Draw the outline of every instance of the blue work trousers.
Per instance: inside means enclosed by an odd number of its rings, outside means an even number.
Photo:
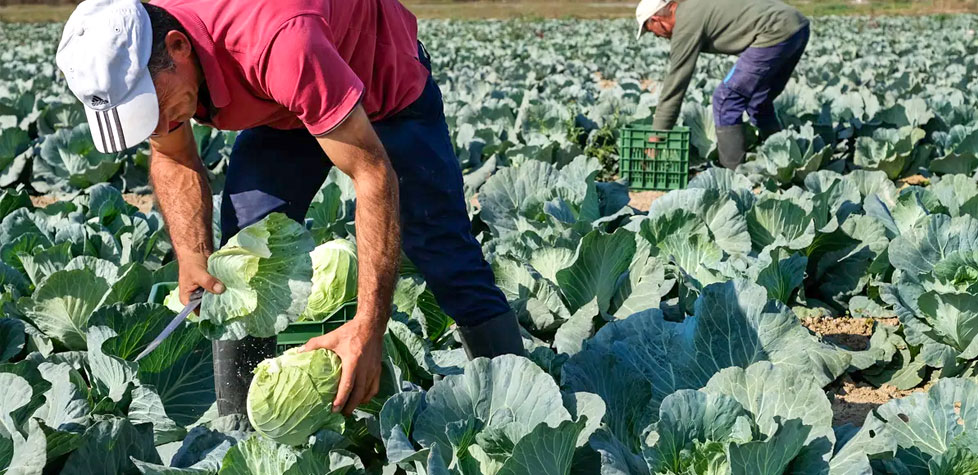
[[[445,119],[441,91],[430,74],[421,97],[403,111],[372,124],[389,157],[398,178],[399,185],[402,244],[404,252],[422,274],[443,310],[461,325],[471,326],[509,311],[510,307],[501,291],[496,287],[493,274],[482,253],[481,246],[472,234],[466,207],[461,172]],[[303,221],[312,199],[323,183],[332,164],[315,138],[306,129],[286,130],[259,127],[242,131],[232,149],[223,197],[221,213],[221,235],[226,239],[242,228],[259,220],[273,212],[282,212],[299,222]],[[430,61],[423,48],[419,48],[421,61],[431,70]]]
[[[752,123],[762,131],[775,131],[781,128],[774,109],[773,102],[783,91],[806,48],[810,34],[810,27],[806,25],[786,41],[773,46],[760,48],[749,47],[740,55],[734,66],[713,94],[714,121],[717,126],[734,126],[742,123],[742,114],[746,111]]]

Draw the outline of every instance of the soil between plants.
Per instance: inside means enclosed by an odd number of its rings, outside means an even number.
[[[652,202],[666,194],[666,192],[660,191],[630,191],[629,194],[630,199],[629,206],[630,206],[640,211],[647,212],[651,206]]]
[[[867,416],[872,410],[893,399],[902,398],[914,393],[926,391],[929,387],[930,383],[918,388],[907,390],[900,390],[893,386],[885,384],[878,388],[864,382],[855,382],[848,375],[844,375],[840,381],[835,383],[826,390],[829,397],[833,413],[833,427],[848,423],[857,426],[862,426]]]
[[[831,403],[833,414],[833,427],[847,423],[861,427],[867,416],[872,410],[893,399],[901,398],[916,392],[925,391],[929,385],[909,390],[900,390],[893,386],[885,384],[878,388],[865,382],[854,380],[847,374],[828,387],[826,391]],[[897,326],[899,323],[897,318],[874,319],[846,317],[833,318],[827,317],[812,317],[802,319],[802,324],[811,331],[821,336],[826,341],[853,350],[864,350],[868,348],[874,322],[878,322],[884,325]]]
[[[822,336],[824,340],[851,350],[864,350],[868,348],[874,322],[892,326],[899,326],[899,321],[895,318],[873,319],[865,318],[843,317],[834,318],[828,317],[811,317],[802,319],[802,324],[811,331]]]
[[[149,194],[144,194],[124,193],[123,198],[126,202],[138,208],[140,212],[147,213],[153,209],[154,203],[153,195]],[[53,195],[40,195],[38,196],[30,196],[33,206],[42,208],[61,200]]]

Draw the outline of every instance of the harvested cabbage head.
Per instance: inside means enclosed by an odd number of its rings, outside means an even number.
[[[332,403],[336,395],[341,374],[341,362],[339,357],[331,351],[320,349],[300,353],[295,347],[278,357],[264,360],[257,367],[247,396],[247,409],[249,420],[257,432],[279,443],[290,445],[301,445],[306,443],[311,435],[320,430],[327,429],[342,433],[344,425],[343,414],[332,412]]]
[[[307,306],[299,321],[309,321],[320,320],[330,315],[343,305],[357,297],[357,261],[355,245],[349,241],[341,239],[337,239],[320,245],[310,253],[313,268],[312,289]]]

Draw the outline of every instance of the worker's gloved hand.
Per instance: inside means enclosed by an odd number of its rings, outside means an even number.
[[[301,351],[309,351],[321,348],[333,351],[340,357],[342,364],[342,372],[337,394],[333,404],[333,412],[341,411],[347,416],[351,415],[356,407],[369,401],[378,393],[381,378],[384,326],[373,324],[363,319],[355,318],[337,329],[324,335],[310,339],[303,347]]]
[[[189,301],[190,295],[195,289],[202,288],[209,293],[219,294],[224,292],[225,288],[223,284],[219,280],[207,272],[207,258],[203,256],[196,257],[186,258],[179,262],[179,284],[180,300],[182,304],[186,305]]]

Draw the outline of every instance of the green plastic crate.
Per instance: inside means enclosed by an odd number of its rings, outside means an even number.
[[[153,285],[151,288],[149,296],[147,300],[150,303],[163,304],[165,298],[172,290],[178,286],[178,282],[160,282]]]
[[[287,349],[305,344],[310,338],[317,337],[336,329],[345,323],[353,319],[356,314],[356,302],[354,301],[345,304],[332,314],[321,321],[317,322],[296,322],[291,324],[282,332],[277,335],[276,348],[276,354],[280,355]]]
[[[621,128],[619,139],[619,176],[628,182],[631,190],[651,190],[666,191],[686,188],[689,177],[689,129],[685,127],[677,127],[669,131],[654,130],[648,123],[634,123]],[[661,138],[661,142],[649,142],[649,138],[654,135]],[[648,151],[655,151],[651,158]]]

